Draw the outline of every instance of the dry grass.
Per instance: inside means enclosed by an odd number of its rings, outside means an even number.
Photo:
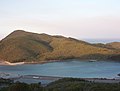
[[[31,33],[19,30],[17,31],[15,31],[9,35],[4,39],[0,42],[0,58],[6,61],[12,62],[29,61],[41,61],[45,60],[60,59],[76,58],[93,59],[106,59],[111,56],[114,55],[120,54],[120,51],[108,48],[95,45],[82,41],[71,38],[68,38],[60,36],[52,36],[45,34],[39,34]]]

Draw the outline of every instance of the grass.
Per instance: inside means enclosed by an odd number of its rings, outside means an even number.
[[[5,38],[0,42],[0,59],[11,62],[31,61],[35,61],[35,62],[39,61],[57,59],[69,59],[73,58],[90,59],[107,59],[115,56],[120,54],[120,51],[114,49],[96,45],[92,44],[79,40],[72,38],[68,38],[61,36],[53,36],[45,34],[39,34],[27,32],[20,30],[18,30],[13,32]],[[119,59],[120,58],[116,59],[119,60]]]

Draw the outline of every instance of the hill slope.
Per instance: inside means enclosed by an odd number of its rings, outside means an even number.
[[[108,43],[105,45],[111,48],[118,49],[120,50],[120,42],[114,42],[110,43]]]
[[[90,59],[107,59],[120,54],[120,51],[115,50],[113,49],[105,48],[97,46],[94,45],[89,43],[71,38],[67,38],[62,36],[53,36],[45,34],[40,34],[32,33],[21,30],[16,30],[10,34],[0,42],[0,59],[5,60],[3,61],[16,62],[27,61],[32,62],[30,61],[38,62],[46,60],[56,60],[73,58]]]

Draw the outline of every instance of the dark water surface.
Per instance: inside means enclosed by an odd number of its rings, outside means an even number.
[[[13,66],[0,66],[0,72],[4,72],[11,73],[12,75],[16,74],[25,75],[37,75],[48,76],[52,76],[69,77],[79,77],[83,78],[81,77],[88,78],[95,78],[93,77],[100,78],[104,77],[107,78],[112,78],[116,77],[119,72],[120,74],[120,64],[119,62],[103,61],[91,62],[87,61],[73,60],[69,60],[61,62],[57,62],[42,64],[28,64]]]

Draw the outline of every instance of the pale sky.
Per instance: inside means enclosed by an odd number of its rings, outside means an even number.
[[[120,39],[120,0],[0,0],[0,39],[4,38],[4,37],[10,33],[15,30],[25,30],[31,32],[41,33],[45,33],[55,35],[60,35],[73,37],[81,39]]]

